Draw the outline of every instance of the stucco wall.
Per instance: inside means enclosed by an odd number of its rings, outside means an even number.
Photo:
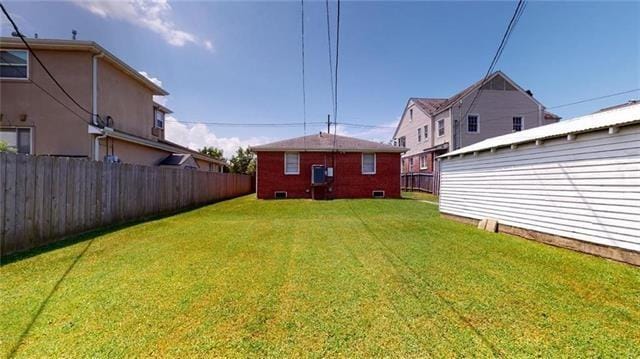
[[[336,155],[336,163],[334,171],[335,182],[333,188],[336,198],[371,198],[373,190],[384,190],[386,198],[400,198],[400,154],[395,153],[376,153],[376,175],[362,175],[361,170],[362,153],[341,153]],[[284,175],[284,152],[258,152],[257,183],[257,197],[263,199],[273,199],[275,191],[288,191],[288,198],[311,198],[311,165],[320,164],[331,166],[332,160],[332,153],[312,152],[300,153],[300,175]]]
[[[2,116],[0,127],[32,127],[33,154],[43,155],[90,156],[92,149],[91,137],[87,132],[87,124],[83,121],[90,121],[91,116],[80,109],[67,98],[52,81],[30,53],[29,62],[29,79],[43,88],[81,117],[79,118],[32,83],[26,80],[0,79],[0,100]],[[91,54],[85,52],[37,50],[37,54],[64,88],[87,110],[91,110],[91,97],[92,79]],[[26,115],[26,121],[20,121],[20,115]]]
[[[104,59],[100,59],[98,69],[98,112],[104,119],[108,115],[112,117],[114,122],[113,128],[134,135],[149,139],[155,139],[151,132],[153,125],[153,94],[151,90],[141,84],[137,81],[116,68]]]
[[[112,154],[112,149],[114,154],[124,163],[144,165],[151,166],[155,166],[166,157],[172,153],[158,149],[157,149],[111,138],[108,139],[109,147],[109,154]],[[106,154],[106,142],[103,138],[100,142],[100,158],[102,159]]]

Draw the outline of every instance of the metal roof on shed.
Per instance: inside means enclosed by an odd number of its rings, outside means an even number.
[[[509,134],[490,138],[445,154],[439,157],[451,157],[457,155],[496,148],[525,143],[573,134],[583,133],[606,128],[627,125],[636,122],[640,122],[640,104],[633,105],[566,120],[551,124]]]

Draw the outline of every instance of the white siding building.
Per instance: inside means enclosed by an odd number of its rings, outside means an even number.
[[[445,214],[476,220],[491,218],[498,220],[500,229],[550,243],[633,263],[640,265],[640,103],[627,106],[507,135],[491,138],[449,153],[441,157],[440,211]]]

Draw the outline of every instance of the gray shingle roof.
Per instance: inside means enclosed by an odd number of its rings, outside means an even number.
[[[332,151],[334,148],[334,136],[335,138],[335,149],[340,152],[387,152],[398,153],[407,152],[407,148],[384,144],[366,140],[320,132],[321,133],[317,134],[289,139],[262,145],[249,147],[253,152],[268,151],[306,151],[317,152]]]

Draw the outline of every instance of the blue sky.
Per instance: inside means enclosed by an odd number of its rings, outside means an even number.
[[[224,148],[226,156],[239,145],[253,144],[303,134],[302,127],[282,128],[262,127],[250,128],[202,126],[190,122],[302,122],[300,2],[177,2],[152,4],[143,1],[134,3],[120,2],[4,2],[24,32],[30,36],[37,32],[41,38],[70,38],[71,28],[78,30],[78,39],[94,40],[137,69],[159,80],[171,94],[165,101],[177,122],[167,126],[168,137],[194,148],[208,144]],[[481,78],[486,70],[515,6],[515,2],[358,2],[343,1],[341,11],[339,94],[339,120],[346,122],[390,126],[399,118],[408,97],[447,97]],[[640,2],[608,2],[530,2],[497,66],[548,107],[640,87]],[[324,2],[305,1],[307,99],[307,121],[324,121],[331,110],[325,10]],[[557,109],[556,113],[566,118],[588,113],[609,105],[640,97],[637,92],[608,99]],[[345,133],[377,140],[389,140],[393,129],[347,128],[340,129]],[[307,133],[319,131],[323,126],[309,126]],[[335,2],[331,2],[331,19],[335,22]],[[11,30],[2,22],[2,34],[7,35]]]

